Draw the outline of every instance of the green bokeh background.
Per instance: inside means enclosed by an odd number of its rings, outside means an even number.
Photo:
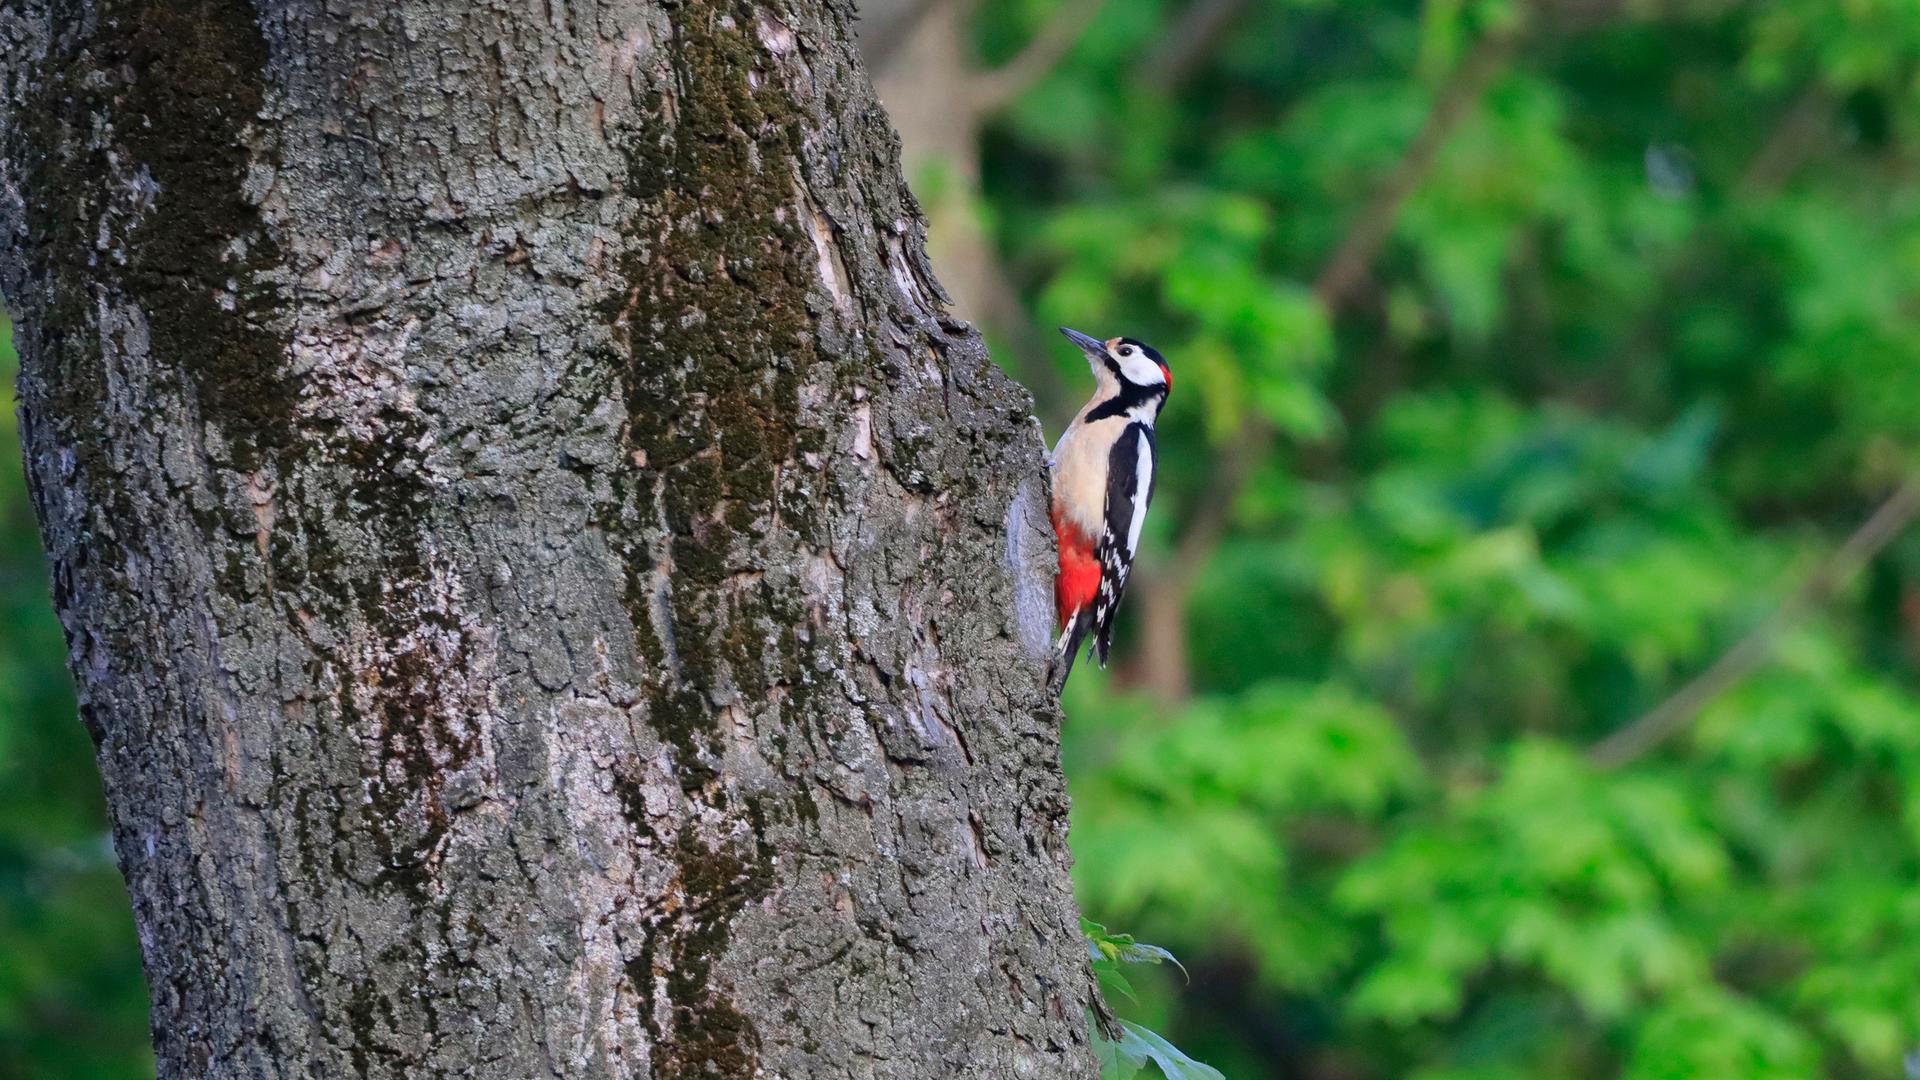
[[[985,127],[975,212],[1033,324],[1132,334],[1160,346],[1177,374],[1141,582],[1158,575],[1252,420],[1278,431],[1200,571],[1183,622],[1191,692],[1156,695],[1133,598],[1112,672],[1078,671],[1067,697],[1078,885],[1088,916],[1174,950],[1192,974],[1142,968],[1120,1009],[1236,1079],[1898,1077],[1920,1041],[1920,531],[1898,536],[1821,606],[1783,622],[1768,664],[1693,717],[1676,736],[1616,769],[1593,764],[1591,747],[1663,700],[1775,611],[1920,464],[1920,7],[1894,0],[1246,2],[1191,72],[1168,85],[1154,69],[1195,0],[1108,0],[1061,63]],[[137,957],[17,466],[0,484],[0,1078],[150,1075]],[[1466,64],[1506,33],[1489,80],[1394,218],[1363,283],[1331,313],[1311,286]],[[978,0],[967,46],[986,67],[1017,53],[1063,0]],[[1086,383],[1072,351],[1011,348],[992,326],[1003,363],[1033,385]]]

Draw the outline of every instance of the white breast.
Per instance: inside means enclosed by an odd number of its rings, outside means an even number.
[[[1102,531],[1106,489],[1106,476],[1111,448],[1129,421],[1125,416],[1117,416],[1071,426],[1056,445],[1053,456],[1053,493],[1055,506],[1064,512],[1067,518],[1087,536],[1097,538]]]

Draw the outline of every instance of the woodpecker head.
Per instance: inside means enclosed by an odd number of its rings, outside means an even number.
[[[1159,351],[1132,337],[1117,337],[1103,341],[1070,328],[1060,327],[1060,332],[1081,349],[1088,359],[1096,379],[1104,382],[1106,376],[1118,383],[1116,388],[1167,395],[1172,381],[1170,369]]]

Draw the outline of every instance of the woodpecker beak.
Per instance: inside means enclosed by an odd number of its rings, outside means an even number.
[[[1060,332],[1091,358],[1098,359],[1106,355],[1105,343],[1091,336],[1066,327],[1059,327]]]

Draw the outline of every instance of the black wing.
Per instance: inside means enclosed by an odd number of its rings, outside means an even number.
[[[1152,429],[1143,423],[1129,424],[1110,452],[1103,536],[1096,552],[1102,571],[1100,586],[1094,605],[1093,649],[1100,665],[1105,666],[1111,642],[1113,621],[1129,577],[1141,531],[1141,527],[1157,481],[1157,450]]]

